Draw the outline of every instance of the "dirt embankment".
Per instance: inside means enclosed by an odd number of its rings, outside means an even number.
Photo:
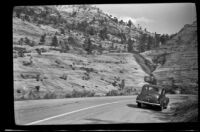
[[[138,64],[140,65],[144,72],[145,72],[148,74],[154,73],[152,72],[156,69],[156,65],[149,60],[147,59],[143,56],[139,54],[134,54],[135,59]]]

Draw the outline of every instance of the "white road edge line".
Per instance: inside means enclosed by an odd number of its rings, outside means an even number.
[[[26,124],[24,125],[31,125],[46,121],[51,119],[58,118],[59,117],[68,115],[74,113],[85,110],[93,108],[102,106],[106,105],[111,104],[122,102],[128,101],[126,100],[122,100],[124,101],[120,101],[108,103],[97,105],[89,107],[84,108],[77,110],[76,110],[69,112],[54,116],[40,120],[36,121]]]

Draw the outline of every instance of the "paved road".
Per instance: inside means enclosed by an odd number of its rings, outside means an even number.
[[[59,124],[102,124],[125,123],[145,123],[166,122],[170,122],[169,118],[171,110],[170,108],[172,103],[181,102],[190,96],[184,95],[167,95],[170,99],[170,103],[168,108],[163,110],[162,112],[155,109],[151,107],[144,106],[143,108],[138,108],[136,102],[136,96],[128,96],[106,97],[101,97],[79,98],[60,99],[42,100],[35,100],[19,101],[15,101],[15,114],[16,124],[23,125]]]

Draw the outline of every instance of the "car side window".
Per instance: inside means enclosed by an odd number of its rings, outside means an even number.
[[[149,87],[149,91],[156,91],[155,88],[151,87]]]
[[[142,91],[143,92],[147,91],[148,86],[147,88],[147,86],[143,86]]]
[[[162,89],[159,89],[158,92],[160,94],[162,94]]]

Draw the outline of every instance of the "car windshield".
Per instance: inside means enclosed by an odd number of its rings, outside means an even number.
[[[156,92],[160,94],[161,94],[162,90],[158,88],[154,87],[149,87],[149,92]]]

